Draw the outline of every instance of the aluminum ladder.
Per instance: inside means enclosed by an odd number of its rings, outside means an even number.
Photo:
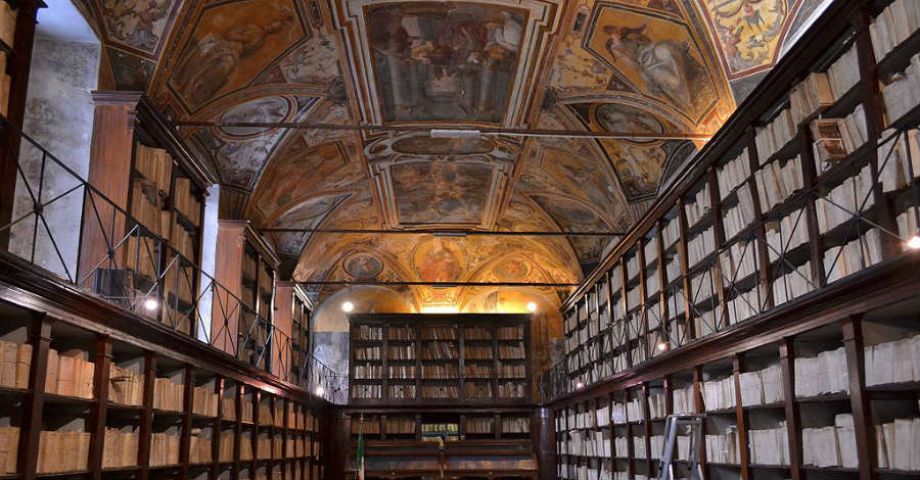
[[[670,415],[666,422],[664,448],[659,464],[657,480],[675,480],[673,463],[676,453],[678,433],[686,433],[689,437],[689,480],[703,480],[702,471],[699,463],[701,447],[703,415]]]

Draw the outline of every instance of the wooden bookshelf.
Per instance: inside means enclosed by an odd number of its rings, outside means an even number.
[[[477,314],[473,315],[441,315],[437,316],[404,314],[361,314],[350,316],[350,401],[355,404],[451,403],[456,404],[497,403],[501,404],[530,403],[531,392],[530,319],[528,315]]]
[[[920,143],[920,100],[910,96],[906,87],[920,81],[920,48],[915,33],[881,34],[876,17],[903,11],[904,2],[861,2],[838,2],[818,22],[821,37],[798,45],[696,158],[695,164],[659,198],[650,211],[564,304],[566,359],[555,370],[565,369],[566,385],[552,385],[557,392],[570,392],[654,360],[657,356],[807,300],[831,287],[880,269],[882,264],[916,262],[916,255],[904,246],[906,239],[918,232],[916,209],[920,206],[920,160],[907,154]],[[879,50],[870,35],[890,41],[892,34],[904,41]],[[912,104],[892,100],[897,95]]]
[[[198,296],[203,207],[207,187],[217,180],[184,146],[164,117],[141,94],[121,92],[94,92],[96,120],[88,181],[109,199],[89,194],[85,207],[78,279],[84,279],[85,286],[106,297],[123,304],[149,319],[161,322],[190,336],[197,331],[196,300]],[[158,300],[158,308],[148,309],[143,306],[146,299]]]
[[[321,452],[328,405],[298,388],[162,325],[146,322],[120,308],[61,286],[54,304],[34,298],[22,305],[25,296],[10,294],[8,276],[4,274],[0,308],[0,348],[4,353],[0,367],[0,442],[5,442],[0,465],[2,478],[30,479],[39,478],[248,478],[251,471],[272,479],[322,478],[325,465]],[[262,457],[247,462],[240,459],[240,447],[247,442],[262,440]],[[268,420],[250,415],[253,423],[247,425],[236,412],[267,412]],[[55,291],[58,281],[48,278],[45,292]],[[4,272],[26,275],[26,270],[3,267]]]

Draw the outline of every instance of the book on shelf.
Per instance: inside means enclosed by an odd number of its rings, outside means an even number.
[[[472,382],[468,381],[464,383],[463,391],[466,399],[490,399],[493,397],[492,384],[488,382]]]
[[[789,456],[788,433],[785,422],[780,422],[776,428],[762,429],[754,429],[748,430],[750,456],[749,463],[759,465],[789,465],[790,460]]]
[[[697,265],[707,256],[715,251],[715,236],[713,227],[710,227],[691,238],[687,243],[688,262],[691,268]],[[630,306],[634,305],[630,302]]]
[[[526,355],[525,348],[522,342],[515,344],[504,344],[499,346],[499,359],[504,360],[525,359]]]
[[[351,385],[350,387],[351,397],[357,399],[379,399],[382,395],[382,385]]]
[[[814,466],[822,468],[840,467],[847,468],[857,468],[858,464],[855,434],[852,415],[848,414],[837,414],[834,420],[834,425],[802,429],[803,464],[807,466]]]
[[[392,325],[388,327],[387,339],[392,340],[414,340],[415,335],[412,327],[407,325],[408,326],[394,326]]]
[[[427,385],[423,385],[421,388],[421,397],[424,399],[455,399],[459,398],[459,387],[452,385],[447,386]]]
[[[498,385],[498,396],[502,399],[523,398],[527,395],[525,383],[517,382],[500,382]]]
[[[456,364],[440,364],[436,365],[422,365],[422,379],[436,379],[440,380],[457,378],[460,370]]]
[[[827,74],[829,86],[833,96],[833,100],[836,101],[840,99],[860,81],[860,74],[858,58],[858,51],[854,43],[828,68]]]
[[[354,349],[355,360],[381,360],[381,347],[360,347]]]
[[[366,340],[371,341],[382,340],[383,337],[382,332],[382,327],[378,326],[370,325],[357,325],[357,333],[356,340]]]
[[[848,177],[839,185],[835,187],[825,195],[817,198],[815,204],[819,230],[822,234],[847,221],[855,218],[855,213],[866,211],[874,205],[874,197],[871,192],[874,185],[870,169],[867,164],[858,174]]]
[[[138,173],[160,192],[167,193],[170,189],[173,161],[167,150],[158,148],[148,147],[141,144],[137,144],[135,154],[135,163],[134,168]]]
[[[249,461],[253,460],[253,445],[248,433],[245,436],[241,436],[240,440],[239,451],[239,459],[242,461]]]
[[[464,330],[464,338],[467,340],[492,340],[492,334],[490,330],[486,328],[477,326],[467,327]]]
[[[885,110],[885,116],[887,123],[891,123],[901,118],[920,103],[920,53],[910,58],[910,63],[904,71],[893,75],[881,87],[882,97]]]
[[[794,138],[797,132],[796,122],[790,109],[787,108],[780,111],[776,117],[765,126],[757,129],[755,136],[755,142],[759,159],[762,164],[769,160],[772,155],[781,149]]]
[[[226,396],[221,398],[222,418],[226,420],[235,421],[238,419],[236,408],[236,402],[235,398]]]
[[[351,434],[356,435],[363,432],[366,435],[379,435],[381,432],[379,417],[372,415],[364,416],[362,420],[361,416],[356,415],[352,417],[351,424]]]
[[[272,438],[266,437],[258,437],[257,442],[256,459],[260,460],[269,459],[272,457],[272,444],[273,446]]]
[[[870,36],[876,60],[882,60],[890,52],[910,37],[916,30],[920,29],[920,5],[914,0],[895,0],[884,9],[870,24]]]
[[[386,434],[397,434],[406,435],[415,433],[415,418],[399,417],[388,417],[385,422]]]
[[[132,430],[126,431],[116,428],[106,428],[105,433],[103,451],[103,457],[102,468],[119,468],[132,467],[137,465],[137,461],[139,441],[139,434]]]
[[[687,414],[695,412],[693,384],[691,384],[681,388],[677,388],[672,391],[672,408],[674,414]]]
[[[746,183],[737,189],[737,204],[734,206],[725,210],[723,214],[723,225],[725,232],[725,238],[730,239],[734,237],[750,224],[756,217],[754,209],[753,200],[750,189]]]
[[[157,236],[162,237],[167,236],[168,230],[164,229],[162,202],[159,190],[152,182],[139,178],[133,180],[130,213],[133,218],[148,231]],[[169,225],[168,220],[165,225]]]
[[[871,228],[859,237],[843,245],[828,248],[824,253],[823,264],[827,282],[830,283],[851,275],[880,262],[882,255],[880,230]]]
[[[0,474],[14,474],[17,472],[18,457],[18,450],[20,438],[20,428],[12,426],[0,427]]]
[[[893,421],[875,425],[875,432],[877,448],[878,468],[915,472],[920,471],[920,458],[917,454],[920,449],[920,418],[898,418]]]
[[[758,191],[758,196],[762,211],[767,212],[783,202],[796,192],[802,189],[804,185],[801,157],[797,155],[784,161],[775,161],[765,165],[755,172],[755,180]]]
[[[691,227],[700,221],[711,209],[711,201],[709,189],[709,183],[703,183],[702,188],[696,192],[693,196],[687,199],[684,208],[688,226]],[[631,273],[637,271],[628,267],[627,271]]]
[[[916,206],[912,206],[897,215],[896,221],[898,228],[899,237],[903,239],[908,239],[915,235],[920,235],[920,215],[918,215],[920,207]]]
[[[416,369],[415,365],[404,365],[388,365],[388,378],[393,379],[404,379],[415,378],[416,374]],[[367,377],[370,378],[376,378],[374,377]]]
[[[267,401],[263,401],[259,404],[258,411],[258,420],[260,426],[268,426],[273,425],[273,413],[271,407]]]
[[[794,124],[798,124],[817,111],[834,103],[834,96],[827,73],[823,72],[812,72],[802,81],[794,86],[789,92],[791,113]]]
[[[740,453],[737,432],[734,427],[730,427],[720,434],[709,434],[705,435],[705,443],[707,459],[711,463],[734,464],[740,463]]]
[[[190,178],[181,177],[177,177],[175,181],[173,195],[173,206],[191,223],[196,226],[200,225],[201,204],[192,191],[192,184]]]
[[[816,287],[812,277],[810,261],[806,261],[805,263],[782,275],[777,275],[774,280],[772,286],[772,290],[774,305],[779,305],[793,300],[815,289]]]
[[[83,359],[89,354],[81,350],[71,350],[60,352],[54,349],[49,349],[45,389],[46,393],[89,399],[93,398],[94,363]]]
[[[800,208],[792,211],[778,220],[773,220],[765,223],[766,243],[769,258],[771,262],[778,260],[781,256],[808,242],[809,236],[807,224],[807,219],[805,215],[805,210]]]
[[[517,326],[512,326],[500,327],[496,329],[496,335],[499,340],[516,340],[523,339],[525,335],[525,325],[519,325]]]
[[[522,364],[500,364],[499,376],[506,379],[510,378],[517,379],[522,379],[526,378],[526,366]]]
[[[920,335],[915,335],[904,338],[880,343],[874,345],[868,345],[864,347],[865,382],[868,387],[897,383],[920,382]]]
[[[493,368],[491,364],[473,363],[469,363],[464,365],[464,377],[468,379],[487,379],[493,377]]]
[[[202,429],[194,428],[190,433],[189,456],[189,464],[203,464],[212,462],[212,442],[210,437],[205,435]]]
[[[899,135],[893,130],[886,130],[880,135],[881,142],[890,138],[889,142],[879,145],[879,182],[885,192],[897,191],[910,187],[915,179],[920,179],[920,129],[910,129]],[[911,179],[911,170],[914,175]]]
[[[797,356],[794,361],[795,375],[795,397],[810,397],[841,392],[849,392],[849,379],[844,347],[833,350],[825,350],[813,356]]]
[[[493,351],[491,346],[484,346],[466,345],[464,349],[464,355],[466,359],[479,360],[488,360],[493,358]]]
[[[43,430],[40,434],[37,464],[37,473],[42,474],[82,471],[87,469],[88,462],[89,446],[91,436],[90,432],[61,430],[47,431]]]
[[[381,377],[382,369],[382,365],[376,364],[369,364],[365,365],[354,365],[354,374],[353,378],[358,380],[365,379],[378,379]],[[389,367],[391,371],[396,367]]]
[[[493,419],[490,417],[467,417],[465,420],[465,432],[467,435],[472,434],[493,434]]]
[[[153,409],[164,411],[179,412],[183,411],[183,403],[184,384],[180,383],[176,383],[167,378],[156,378],[154,384]]]
[[[730,376],[724,378],[702,382],[701,387],[704,409],[708,412],[729,409],[735,407],[735,388],[734,377]]]
[[[756,406],[776,403],[784,401],[784,395],[782,381],[781,370],[780,365],[776,364],[760,370],[749,372],[744,372],[739,375],[739,380],[741,391],[742,405],[746,406]]]
[[[118,404],[140,406],[143,400],[144,377],[142,373],[138,373],[130,369],[111,364],[109,376],[108,395],[109,401]]]
[[[744,279],[757,272],[757,239],[749,241],[739,241],[732,244],[729,248],[725,249],[720,253],[719,257],[721,272],[727,283],[737,282]]]
[[[387,354],[390,360],[415,360],[415,346],[410,344],[408,345],[388,345]]]
[[[212,417],[216,417],[218,408],[218,395],[214,393],[213,388],[205,386],[194,387],[193,394],[193,413],[197,415]]]
[[[457,340],[457,329],[452,326],[427,326],[421,328],[421,336],[422,340]]]
[[[452,341],[428,341],[423,344],[421,358],[424,360],[455,360],[459,358],[458,345]]]
[[[667,417],[666,398],[664,393],[657,393],[648,396],[648,402],[650,419],[662,419]]]
[[[0,386],[13,388],[26,389],[29,385],[29,381],[32,357],[32,345],[27,343],[22,344],[18,343],[0,340]]]

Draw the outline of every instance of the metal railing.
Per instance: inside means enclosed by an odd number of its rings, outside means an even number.
[[[334,402],[344,402],[343,384],[348,382],[316,358],[286,332],[280,330],[268,318],[227,288],[171,244],[83,178],[75,166],[67,164],[0,116],[0,141],[3,149],[17,160],[16,200],[11,222],[0,226],[0,234],[9,235],[8,252],[16,255],[95,296],[103,298],[132,312],[139,319],[160,324],[234,356],[244,362]],[[20,148],[13,149],[13,139],[19,140]],[[272,311],[269,304],[263,311]]]

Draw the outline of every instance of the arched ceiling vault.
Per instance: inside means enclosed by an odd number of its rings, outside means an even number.
[[[751,88],[777,60],[786,42],[816,9],[821,0],[491,0],[469,1],[391,0],[77,0],[102,37],[106,52],[103,86],[144,91],[173,119],[221,122],[286,122],[524,128],[651,133],[714,133]],[[198,127],[180,129],[190,145],[212,162],[223,183],[245,193],[240,213],[258,227],[378,229],[453,229],[499,231],[624,231],[637,220],[659,188],[665,167],[679,164],[701,145],[679,140],[607,140],[489,137],[474,139],[438,139],[415,133]],[[514,237],[273,233],[269,234],[296,280],[492,281],[565,283],[579,281],[609,245],[610,238]],[[412,305],[473,304],[483,296],[482,288],[411,288]],[[557,305],[565,290],[537,290]],[[327,296],[337,289],[326,287],[316,292]]]

